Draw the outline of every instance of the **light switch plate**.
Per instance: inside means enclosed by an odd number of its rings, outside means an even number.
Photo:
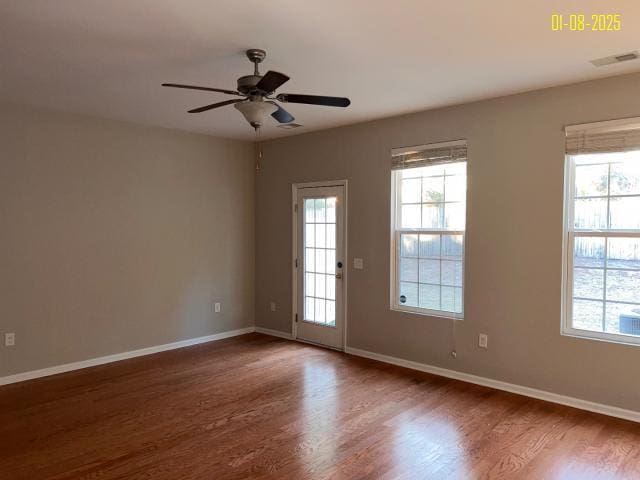
[[[15,333],[5,333],[5,346],[14,346],[15,344]]]
[[[361,258],[354,258],[353,263],[354,269],[357,269],[362,270],[363,268],[363,259]]]
[[[217,313],[221,312],[221,304],[218,302],[216,302],[214,306],[215,312]]]
[[[274,312],[276,311],[276,302],[272,301],[270,303],[270,310]]]

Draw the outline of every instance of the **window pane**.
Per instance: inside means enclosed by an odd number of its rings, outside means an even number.
[[[640,336],[640,306],[636,305],[607,303],[606,310],[606,331],[609,333],[618,333],[630,335]]]
[[[608,174],[609,168],[608,164],[601,164],[597,165],[577,165],[575,171],[575,194],[577,197],[588,196],[594,196],[607,195],[608,189]]]
[[[464,204],[460,203],[446,203],[445,206],[445,228],[452,230],[463,230],[465,225],[465,208]]]
[[[430,202],[439,203],[444,201],[444,177],[426,177],[422,179],[422,202]]]
[[[400,263],[400,280],[403,281],[414,282],[418,282],[418,258],[401,258]]]
[[[422,228],[443,228],[443,214],[444,204],[422,204]]]
[[[441,182],[443,177],[445,173],[445,164],[439,164],[437,165],[433,165],[421,168],[421,174],[423,178],[428,177],[439,177]]]
[[[573,320],[572,318],[573,328],[594,331],[602,331],[603,309],[603,302],[584,300],[573,300]]]
[[[326,273],[331,274],[335,274],[336,263],[335,254],[335,250],[326,250],[326,270],[325,268]]]
[[[621,198],[611,198],[610,203],[610,228],[615,229],[640,229],[640,197],[623,197]]]
[[[401,195],[401,203],[420,203],[421,189],[421,178],[413,178],[411,179],[403,179],[401,185],[402,190]]]
[[[402,234],[400,239],[401,247],[401,256],[406,257],[418,257],[418,234]]]
[[[611,189],[610,193],[613,195],[640,194],[640,158],[635,158],[629,160],[611,164]],[[635,156],[640,156],[637,152]],[[629,155],[622,154],[628,157]]]
[[[337,197],[330,197],[326,199],[326,217],[325,221],[329,223],[336,223],[336,205]]]
[[[326,259],[325,250],[321,249],[316,249],[315,252],[315,266],[316,270],[314,271],[321,273],[325,273],[326,269]]]
[[[323,248],[325,247],[327,238],[326,228],[324,224],[325,223],[317,223],[315,224],[316,230],[316,247]]]
[[[326,227],[326,247],[329,248],[335,249],[336,243],[336,232],[335,228],[336,228],[335,224],[327,224]]]
[[[429,285],[421,284],[419,287],[419,307],[432,310],[440,310],[440,286],[436,285]]]
[[[608,270],[606,278],[607,286],[606,299],[616,301],[636,303],[640,304],[640,271]]]
[[[315,302],[315,322],[320,323],[325,323],[326,313],[326,301],[321,299],[316,299]]]
[[[441,235],[420,234],[419,241],[419,254],[421,258],[430,257],[440,257],[441,247]]]
[[[315,270],[315,249],[310,248],[306,248],[305,251],[305,271],[312,272],[316,271]]]
[[[611,268],[617,268],[640,269],[640,238],[608,238],[608,250],[607,265]]]
[[[325,298],[325,294],[326,276],[321,274],[315,274],[315,297],[320,298]]]
[[[418,203],[418,205],[402,205],[401,210],[401,228],[420,228],[421,224],[421,207]]]
[[[403,179],[410,178],[418,178],[422,176],[425,169],[426,168],[410,168],[399,171],[398,173]]]
[[[426,259],[420,259],[419,264],[419,281],[422,283],[440,284],[440,260]]]
[[[605,239],[600,237],[575,237],[574,242],[574,266],[589,267],[604,267],[605,243]]]
[[[326,301],[326,322],[328,325],[335,326],[335,319],[336,321],[335,312],[335,302],[333,301]]]
[[[604,297],[604,270],[599,269],[577,268],[574,271],[573,281],[574,279],[573,292],[574,297],[579,297],[597,300],[602,300]]]
[[[335,299],[335,285],[336,281],[334,276],[332,276],[327,279],[327,281],[326,298],[331,299]]]
[[[326,219],[325,212],[325,203],[326,203],[325,199],[315,199],[315,222],[325,222],[325,217]]]
[[[444,261],[443,259],[441,269],[442,267],[442,284],[452,286],[462,286],[462,261]]]
[[[457,175],[455,176],[449,176],[445,177],[445,193],[446,197],[445,200],[449,202],[453,201],[460,202],[464,201],[466,197],[466,177],[461,175]]]
[[[306,224],[305,227],[305,246],[308,247],[314,247],[315,245],[315,225],[313,224]]]
[[[305,320],[308,320],[313,321],[315,317],[315,299],[313,298],[306,297],[305,300]]]
[[[446,163],[445,168],[446,175],[461,175],[466,176],[466,162],[456,162],[454,163],[447,164]]]
[[[453,310],[457,313],[462,313],[463,299],[463,294],[462,296],[463,289],[461,288],[455,288],[454,291],[454,306],[455,310]]]
[[[441,286],[441,310],[451,312],[460,313],[456,312],[455,299],[455,288],[446,286]]]
[[[418,284],[414,283],[400,282],[400,292],[399,305],[410,306],[414,307],[418,306]]]
[[[315,231],[316,247],[323,248],[326,246],[326,228],[325,224],[315,224]]]
[[[448,259],[462,259],[463,249],[463,235],[442,235],[442,257]]]
[[[315,220],[315,212],[314,214],[315,207],[315,203],[313,199],[304,199],[305,217],[305,222],[307,223],[316,221]]]
[[[315,294],[315,281],[314,274],[312,273],[305,273],[305,296],[314,296]]]
[[[584,199],[575,201],[575,209],[574,214],[575,228],[580,229],[607,229],[607,199]]]

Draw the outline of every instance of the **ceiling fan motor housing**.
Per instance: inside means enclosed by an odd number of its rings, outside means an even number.
[[[263,76],[257,75],[249,75],[241,77],[237,80],[237,90],[244,94],[249,94],[257,92],[256,86],[262,77]]]

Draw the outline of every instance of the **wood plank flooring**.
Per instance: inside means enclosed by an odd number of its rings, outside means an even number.
[[[187,480],[196,479],[529,479],[640,479],[640,425],[301,344],[257,334],[249,335],[12,385],[0,387],[0,480],[124,479]]]

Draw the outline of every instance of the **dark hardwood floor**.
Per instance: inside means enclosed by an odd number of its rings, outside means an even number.
[[[157,479],[464,479],[499,478],[568,479],[640,479],[640,425],[359,358],[324,349],[256,334],[249,335],[12,385],[0,387],[0,479]]]

